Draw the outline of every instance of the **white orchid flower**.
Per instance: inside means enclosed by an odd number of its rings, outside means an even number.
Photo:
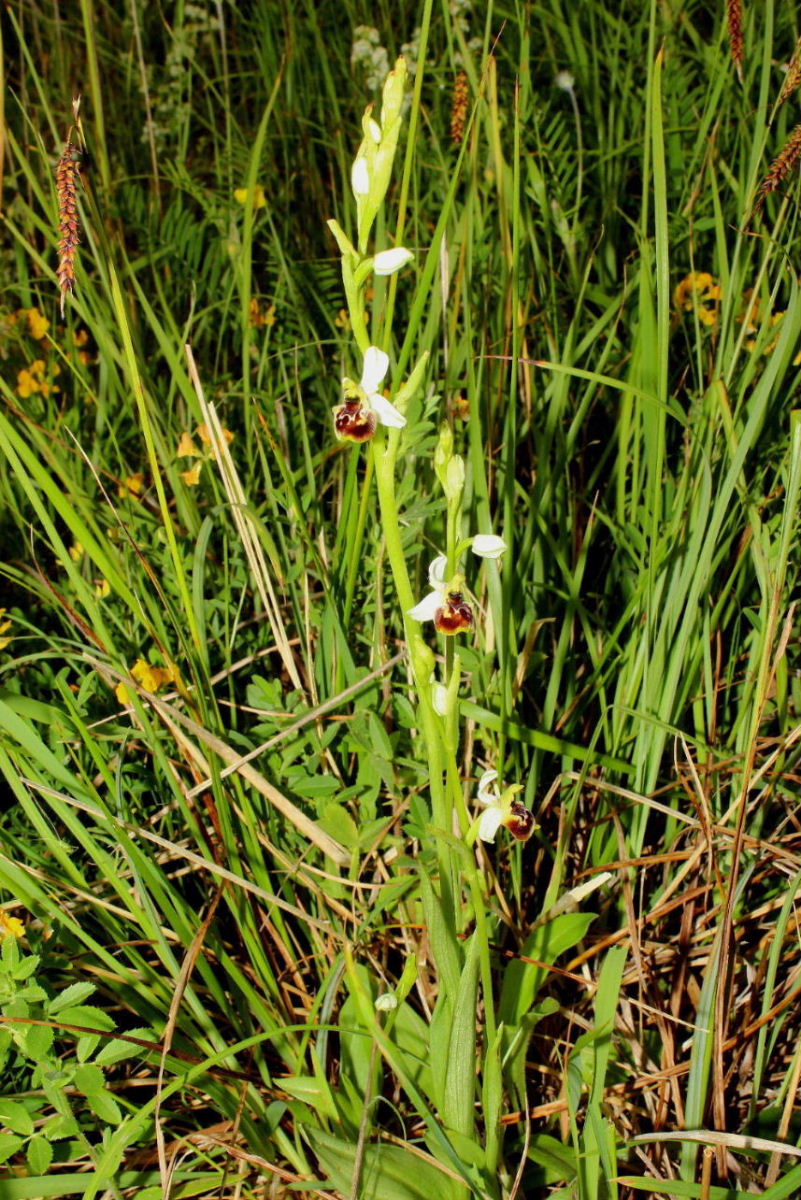
[[[477,797],[478,801],[485,809],[478,822],[478,836],[484,841],[493,842],[498,830],[503,824],[517,840],[524,841],[529,839],[535,828],[533,814],[516,797],[523,789],[521,785],[514,784],[500,792],[496,784],[499,775],[496,770],[487,770],[480,776]]]
[[[357,442],[368,441],[375,432],[378,423],[393,428],[402,428],[406,423],[406,418],[378,391],[389,367],[389,357],[385,352],[371,345],[365,353],[361,380],[358,385],[348,378],[343,379],[344,402],[334,409],[335,431],[340,438]]]
[[[486,770],[479,779],[477,802],[485,808],[479,821],[478,836],[484,841],[490,842],[494,841],[497,831],[501,824],[504,815],[500,795],[496,788],[492,786],[497,779],[498,773],[494,770]]]
[[[374,346],[370,346],[364,355],[363,371],[359,386],[369,406],[376,414],[380,423],[393,428],[402,428],[406,423],[406,418],[378,391],[389,369],[389,357],[385,352]]]
[[[472,549],[473,553],[480,557],[490,559],[498,559],[507,549],[506,544],[502,538],[496,535],[488,534],[479,534],[472,538]]]
[[[414,258],[412,251],[404,247],[398,247],[381,251],[373,257],[373,273],[377,276],[389,276],[399,271]]]
[[[432,590],[416,605],[408,611],[408,615],[419,622],[434,620],[436,612],[444,603],[447,586],[446,582],[447,556],[441,555],[435,558],[430,565],[428,573],[429,584]]]

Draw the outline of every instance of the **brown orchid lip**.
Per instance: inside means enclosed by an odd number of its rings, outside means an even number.
[[[360,443],[370,440],[375,433],[377,425],[377,414],[360,400],[355,398],[348,398],[334,410],[334,425],[336,434],[340,439]]]
[[[472,608],[463,598],[463,594],[459,591],[448,591],[442,606],[435,611],[434,618],[435,629],[446,635],[453,635],[472,629],[474,622]]]
[[[532,835],[534,828],[534,815],[519,800],[512,800],[509,811],[501,823],[507,828],[514,838],[520,841],[527,841]]]

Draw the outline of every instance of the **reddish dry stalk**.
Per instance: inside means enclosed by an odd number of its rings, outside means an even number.
[[[759,189],[757,199],[757,207],[761,206],[766,196],[777,190],[785,179],[797,165],[801,159],[801,123],[794,128],[780,153],[773,162]]]
[[[779,105],[783,104],[797,89],[801,81],[801,38],[799,38],[789,63],[784,83],[779,98]]]
[[[61,294],[61,316],[64,316],[66,293],[74,291],[75,273],[75,255],[79,240],[79,221],[77,207],[77,179],[80,169],[80,151],[73,146],[68,138],[64,151],[58,162],[56,173],[59,219],[59,262],[57,272],[57,277]]]
[[[468,78],[466,72],[461,71],[457,76],[455,81],[453,95],[450,128],[450,134],[453,144],[460,145],[463,139],[469,94]]]
[[[727,9],[728,29],[732,59],[733,59],[741,83],[743,79],[744,39],[742,21],[743,12],[742,5],[742,0],[727,0]]]

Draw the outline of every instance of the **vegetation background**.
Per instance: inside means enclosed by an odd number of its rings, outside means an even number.
[[[2,10],[0,301],[1,588],[0,768],[6,780],[0,846],[0,1200],[48,1196],[468,1198],[800,1195],[801,1009],[798,618],[799,395],[797,9],[790,3],[600,0],[529,3],[173,3],[11,0]],[[425,351],[429,362],[399,443],[395,486],[404,551],[418,595],[446,529],[433,455],[443,421],[466,463],[463,530],[503,535],[505,558],[470,576],[477,630],[460,641],[459,805],[475,815],[476,781],[486,768],[521,786],[539,827],[525,846],[432,821],[426,751],[370,453],[334,439],[331,412],[359,367],[329,217],[355,236],[351,170],[364,112],[402,51],[409,73],[403,132],[375,245],[411,247],[414,265],[368,292],[370,335],[391,350],[394,386]],[[73,129],[75,96],[88,152],[75,160],[76,225],[56,193],[56,166]],[[79,224],[75,285],[61,316],[57,268]]]

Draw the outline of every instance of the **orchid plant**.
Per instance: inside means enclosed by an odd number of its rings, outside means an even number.
[[[434,468],[444,496],[444,545],[428,567],[428,592],[416,600],[401,535],[402,522],[396,494],[396,463],[402,439],[409,438],[408,411],[423,383],[428,355],[423,353],[405,381],[394,380],[387,391],[383,387],[390,377],[391,317],[384,313],[383,346],[373,345],[364,316],[370,277],[393,275],[413,265],[414,254],[402,245],[370,252],[370,237],[387,191],[399,134],[406,67],[401,57],[386,79],[379,120],[368,107],[362,122],[363,136],[349,175],[355,204],[357,235],[354,245],[336,221],[327,222],[340,250],[343,285],[355,346],[354,357],[362,363],[359,383],[346,375],[342,380],[342,399],[333,409],[334,432],[339,441],[365,445],[370,460],[364,487],[375,477],[383,539],[399,603],[417,700],[416,724],[425,747],[431,803],[431,831],[438,861],[438,902],[447,913],[446,924],[455,931],[463,927],[467,912],[475,928],[471,936],[480,971],[488,1043],[495,1037],[486,893],[483,875],[486,857],[455,852],[453,834],[457,833],[471,847],[477,838],[491,842],[502,827],[522,842],[534,831],[534,818],[517,797],[522,788],[517,783],[498,791],[494,769],[483,773],[478,798],[484,814],[470,821],[458,760],[461,663],[457,647],[459,636],[470,635],[481,625],[480,607],[469,589],[463,561],[469,551],[483,561],[485,571],[495,571],[507,544],[490,530],[464,537],[462,511],[466,474],[464,459],[455,451],[453,429],[446,420],[441,428],[434,456]],[[474,1120],[472,1096],[463,1088],[452,1108],[441,1113],[447,1126],[469,1132]],[[472,1047],[465,1038],[457,1068],[467,1077],[475,1071]],[[443,639],[436,658],[425,637],[428,622]],[[464,986],[477,995],[479,973],[473,972]],[[443,1073],[455,1069],[452,1062],[441,1064]],[[442,1003],[455,1000],[442,993]]]

